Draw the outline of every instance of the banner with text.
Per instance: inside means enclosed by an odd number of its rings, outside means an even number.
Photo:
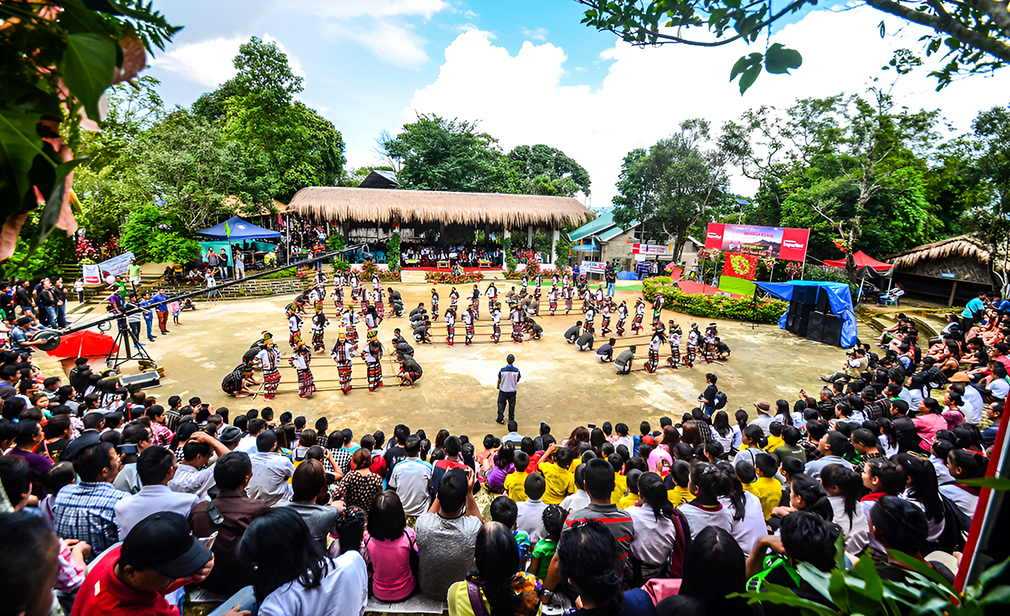
[[[126,274],[131,261],[135,259],[133,252],[127,252],[97,264],[100,275],[103,280],[108,276],[120,276]],[[85,269],[84,274],[87,284],[93,284],[87,281],[88,269]],[[84,266],[84,268],[88,268],[90,266]]]
[[[770,257],[794,261],[804,261],[809,239],[809,229],[780,228],[716,223],[708,223],[705,246],[706,250],[714,250],[751,255],[763,258]]]
[[[602,275],[605,271],[606,267],[606,262],[588,261],[584,260],[580,262],[579,271],[580,274],[594,273]]]
[[[85,284],[90,285],[96,285],[102,283],[99,264],[82,264],[83,272],[83,279]]]
[[[632,254],[637,255],[669,256],[673,254],[672,247],[668,245],[659,245],[632,243]]]

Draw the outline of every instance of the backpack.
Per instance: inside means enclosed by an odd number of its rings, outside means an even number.
[[[714,407],[717,410],[724,408],[728,402],[728,398],[726,394],[722,391],[718,391],[715,396]]]

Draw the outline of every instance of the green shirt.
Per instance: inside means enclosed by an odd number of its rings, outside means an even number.
[[[805,450],[799,445],[792,446],[785,444],[776,448],[773,452],[781,461],[785,457],[793,457],[798,459],[805,464],[807,460]]]
[[[539,567],[535,577],[541,580],[545,580],[550,566],[551,561],[557,549],[559,540],[541,539],[534,548],[532,554],[532,558],[539,558]]]
[[[128,268],[128,277],[132,279],[140,276],[141,269],[139,265],[129,265]]]

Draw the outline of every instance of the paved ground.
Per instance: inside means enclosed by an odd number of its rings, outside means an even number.
[[[489,317],[483,305],[475,345],[464,347],[462,324],[457,324],[456,346],[450,349],[444,343],[445,330],[440,318],[435,327],[435,345],[414,345],[425,374],[414,389],[398,388],[385,361],[386,386],[376,393],[356,389],[346,396],[335,390],[337,372],[328,353],[316,354],[312,368],[321,390],[308,400],[297,398],[294,370],[283,370],[281,393],[271,404],[278,416],[284,410],[313,419],[325,414],[332,428],[350,427],[358,434],[380,428],[389,435],[397,422],[424,429],[431,435],[443,426],[458,434],[481,435],[502,430],[495,425],[496,377],[508,353],[515,353],[522,374],[516,415],[523,433],[534,432],[542,419],[564,432],[584,422],[624,421],[635,430],[643,418],[657,426],[660,416],[678,417],[691,409],[704,385],[704,374],[710,370],[719,376],[719,386],[729,396],[728,412],[741,406],[752,413],[754,400],[784,398],[792,401],[801,387],[812,393],[820,389],[819,375],[835,368],[845,359],[841,349],[799,338],[775,326],[763,325],[754,328],[730,321],[718,321],[721,338],[731,346],[734,355],[724,364],[698,365],[692,370],[662,369],[654,376],[640,371],[627,376],[616,375],[611,364],[599,364],[592,352],[580,353],[561,336],[582,314],[539,318],[545,330],[544,340],[518,345],[511,343],[507,323],[499,346],[489,343]],[[164,403],[170,395],[199,396],[217,406],[228,406],[233,412],[264,407],[263,399],[234,399],[221,393],[220,381],[263,330],[273,331],[283,353],[289,352],[283,307],[292,299],[288,297],[200,304],[199,311],[182,313],[181,324],[146,348],[167,373],[161,387],[150,391]],[[408,309],[431,297],[429,285],[400,285]],[[406,318],[387,318],[380,327],[380,339],[388,346],[394,327],[406,326]],[[693,318],[664,311],[664,321],[674,318],[686,328]],[[38,359],[45,369],[55,371],[59,362],[44,355]],[[618,290],[618,301],[626,298],[631,306],[639,291]],[[327,331],[327,348],[333,344],[337,332],[335,325]],[[354,363],[354,377],[365,377],[364,364]],[[439,287],[444,311],[449,289]],[[647,338],[641,336],[639,354],[644,358]],[[311,335],[307,324],[303,334],[307,341]],[[358,331],[364,340],[364,325]]]

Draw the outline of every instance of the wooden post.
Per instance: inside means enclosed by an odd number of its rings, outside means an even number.
[[[958,281],[954,280],[949,298],[947,306],[948,308],[952,306],[955,297],[957,286]]]
[[[559,239],[560,235],[560,229],[553,229],[552,235],[551,252],[549,262],[551,264],[556,264],[556,251],[557,243]]]
[[[534,226],[530,225],[527,230],[527,247],[532,247],[533,233],[533,227]]]

